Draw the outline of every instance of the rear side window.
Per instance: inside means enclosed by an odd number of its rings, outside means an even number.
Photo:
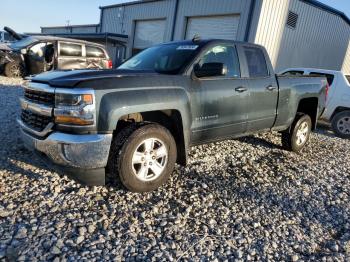
[[[350,86],[350,75],[347,75],[345,76]]]
[[[92,46],[86,46],[86,56],[92,58],[105,58],[105,54],[103,50],[100,48]]]
[[[78,56],[82,56],[82,45],[77,44],[65,43],[60,43],[60,55],[63,56],[72,56],[76,57]]]
[[[304,71],[288,71],[282,74],[284,76],[302,76],[304,75]]]
[[[270,76],[269,75],[265,57],[263,52],[261,49],[253,47],[244,47],[244,51],[246,58],[248,66],[249,76],[253,78],[264,77]]]
[[[325,74],[321,73],[311,72],[310,75],[311,76],[326,77],[327,79],[328,85],[331,86],[334,80],[334,75],[329,74]]]

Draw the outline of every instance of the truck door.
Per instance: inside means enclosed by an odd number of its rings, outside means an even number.
[[[239,47],[240,58],[244,68],[244,72],[249,89],[248,108],[248,116],[247,129],[248,133],[258,131],[268,130],[273,127],[277,113],[278,95],[278,85],[270,61],[266,52],[262,48],[248,45],[244,45]]]
[[[87,68],[87,64],[85,55],[83,53],[83,44],[64,42],[59,42],[58,45],[58,58],[57,65],[58,69],[62,70],[77,69],[83,69]]]
[[[222,44],[212,46],[205,50],[198,60],[195,65],[201,66],[212,63],[219,63],[224,64],[227,68],[227,72],[225,76],[204,77],[198,78],[194,76],[192,82],[191,90],[192,116],[192,141],[194,144],[208,141],[212,141],[232,137],[238,134],[242,134],[246,131],[247,111],[247,96],[246,81],[241,78],[239,62],[235,46],[230,44]]]

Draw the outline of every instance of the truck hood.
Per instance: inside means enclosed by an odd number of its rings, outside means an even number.
[[[79,83],[84,82],[95,80],[110,78],[118,78],[136,76],[138,77],[152,74],[157,75],[157,73],[150,71],[141,71],[116,69],[114,70],[79,70],[59,71],[55,71],[43,73],[29,78],[32,82],[36,82],[48,84],[51,86],[60,87],[72,88],[79,84]]]

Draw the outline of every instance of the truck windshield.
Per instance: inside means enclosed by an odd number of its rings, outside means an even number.
[[[165,45],[155,46],[147,49],[138,54],[130,59],[120,66],[117,69],[141,70],[148,70],[164,74],[178,74],[183,67],[187,65],[197,53],[200,46],[196,45],[168,44]]]

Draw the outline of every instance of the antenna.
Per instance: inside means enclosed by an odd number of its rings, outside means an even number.
[[[66,20],[66,26],[69,27],[70,25],[70,20]]]

